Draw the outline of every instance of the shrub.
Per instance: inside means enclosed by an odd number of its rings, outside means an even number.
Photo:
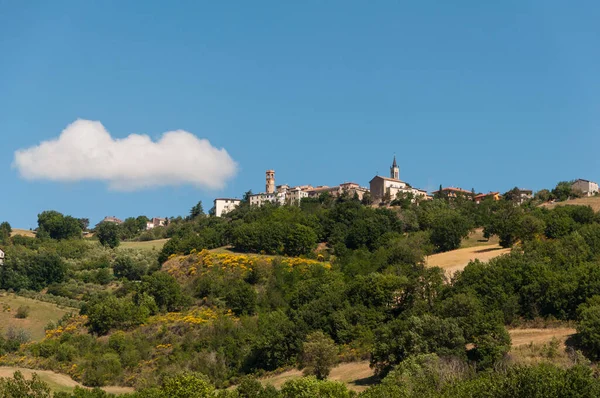
[[[26,306],[22,306],[18,307],[15,317],[20,319],[24,319],[28,317],[29,316],[30,308],[31,307],[24,305]]]

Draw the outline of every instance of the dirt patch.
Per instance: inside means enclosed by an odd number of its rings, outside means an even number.
[[[359,392],[366,390],[373,382],[374,371],[370,367],[368,361],[360,361],[341,364],[333,369],[329,375],[328,380],[337,381],[344,383],[350,389],[354,391]],[[303,376],[302,371],[294,369],[273,376],[262,379],[262,383],[266,385],[270,384],[279,389],[286,381],[299,378]]]
[[[535,328],[517,329],[508,330],[512,340],[512,346],[515,347],[526,345],[531,343],[536,344],[542,344],[550,342],[555,338],[563,341],[568,337],[576,333],[574,328],[563,327],[561,328],[545,328],[539,329]]]
[[[451,276],[457,271],[461,270],[471,261],[477,259],[481,261],[486,262],[493,258],[510,252],[510,248],[503,248],[497,244],[491,244],[493,245],[478,246],[463,248],[447,252],[431,255],[426,258],[426,265],[431,267],[436,266],[444,269],[449,276]]]
[[[13,227],[11,234],[11,236],[19,235],[27,237],[35,237],[36,235],[35,231],[22,229],[14,229]]]

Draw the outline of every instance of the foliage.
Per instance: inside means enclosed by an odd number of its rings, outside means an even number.
[[[456,211],[452,210],[448,210],[439,213],[433,220],[433,225],[431,235],[431,242],[436,246],[439,251],[447,251],[459,248],[462,239],[468,236],[471,226],[468,219]]]
[[[312,375],[319,380],[326,379],[337,360],[337,348],[333,340],[320,331],[311,333],[307,336],[306,340],[303,344],[301,358],[299,365],[304,368],[304,376]]]
[[[120,242],[119,237],[119,227],[116,223],[110,222],[101,222],[96,228],[96,235],[99,241],[102,245],[107,247],[114,248],[118,246]]]
[[[63,214],[56,211],[45,211],[38,215],[38,228],[37,237],[43,238],[44,237],[60,240],[75,238],[81,238],[82,230],[80,223],[76,218],[69,216],[64,216]]]

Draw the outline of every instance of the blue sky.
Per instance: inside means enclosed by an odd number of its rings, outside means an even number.
[[[8,220],[15,227],[35,227],[38,213],[49,208],[97,222],[106,215],[126,216],[182,216],[200,199],[208,211],[214,197],[241,196],[246,190],[263,191],[265,169],[276,169],[276,183],[326,185],[354,181],[366,186],[375,173],[387,174],[394,152],[399,160],[400,178],[420,188],[435,189],[441,184],[482,191],[511,189],[514,185],[535,189],[551,187],[559,180],[581,178],[599,180],[600,56],[600,2],[580,1],[575,7],[564,1],[366,2],[362,1],[242,2],[88,1],[20,2],[0,0],[0,177],[2,184],[0,220]],[[127,191],[111,189],[106,181],[89,180],[66,182],[23,179],[13,166],[15,152],[57,138],[65,128],[79,118],[101,122],[115,140],[134,134],[146,134],[156,141],[167,131],[183,129],[227,151],[238,170],[220,189],[188,184]]]

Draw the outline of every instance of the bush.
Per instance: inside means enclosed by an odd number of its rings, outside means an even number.
[[[19,307],[18,308],[15,317],[20,319],[24,319],[28,317],[29,316],[30,308],[29,306],[21,306]]]

